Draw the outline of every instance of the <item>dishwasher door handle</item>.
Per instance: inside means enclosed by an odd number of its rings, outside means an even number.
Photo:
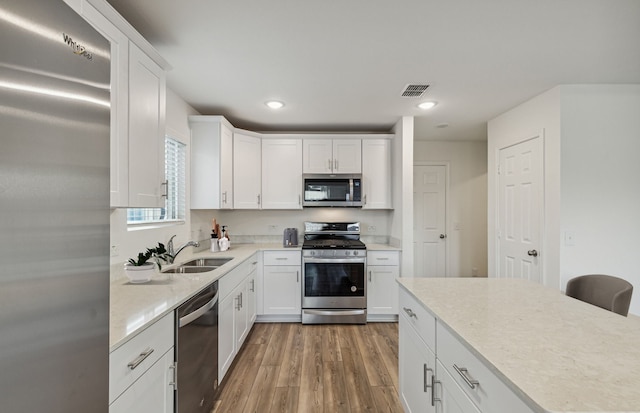
[[[191,313],[184,316],[179,319],[178,327],[182,327],[187,325],[194,321],[204,314],[210,310],[216,305],[218,301],[219,293],[216,293],[214,297],[208,302],[204,305]]]

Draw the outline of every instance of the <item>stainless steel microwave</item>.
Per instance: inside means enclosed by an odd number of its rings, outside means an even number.
[[[358,174],[303,174],[303,207],[362,207],[362,177]]]

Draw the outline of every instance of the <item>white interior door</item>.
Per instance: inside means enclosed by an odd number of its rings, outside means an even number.
[[[504,278],[522,278],[541,283],[541,246],[543,165],[542,148],[542,136],[539,135],[520,143],[500,150],[498,174],[499,174],[498,231],[498,276]]]
[[[445,165],[414,165],[414,273],[416,277],[447,277],[446,248],[446,203],[447,169]]]

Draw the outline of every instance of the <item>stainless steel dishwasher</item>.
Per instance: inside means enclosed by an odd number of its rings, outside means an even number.
[[[216,281],[187,301],[177,309],[176,348],[177,371],[176,412],[181,413],[211,412],[218,389],[218,282]]]

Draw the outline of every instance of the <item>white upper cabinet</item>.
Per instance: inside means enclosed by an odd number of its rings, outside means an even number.
[[[169,66],[143,37],[130,26],[106,1],[96,0],[75,0],[69,2],[75,10],[79,9],[83,17],[111,42],[111,203],[111,207],[164,207],[164,196],[167,189],[164,185],[164,151],[166,88],[165,68]]]
[[[235,132],[233,139],[233,189],[233,201],[235,209],[260,209],[261,205],[261,189],[262,185],[261,174],[261,138]]]
[[[362,158],[361,139],[338,138],[334,139],[320,139],[311,138],[303,140],[303,173],[362,173]]]
[[[189,116],[191,133],[191,209],[233,209],[233,137],[232,126],[221,116]]]
[[[362,144],[362,162],[363,209],[392,209],[391,183],[391,141],[388,139],[363,139]]]
[[[163,207],[167,189],[164,183],[164,148],[166,93],[166,80],[164,70],[134,44],[130,42],[129,47],[129,207]]]
[[[262,209],[301,209],[302,173],[302,139],[262,139]]]

